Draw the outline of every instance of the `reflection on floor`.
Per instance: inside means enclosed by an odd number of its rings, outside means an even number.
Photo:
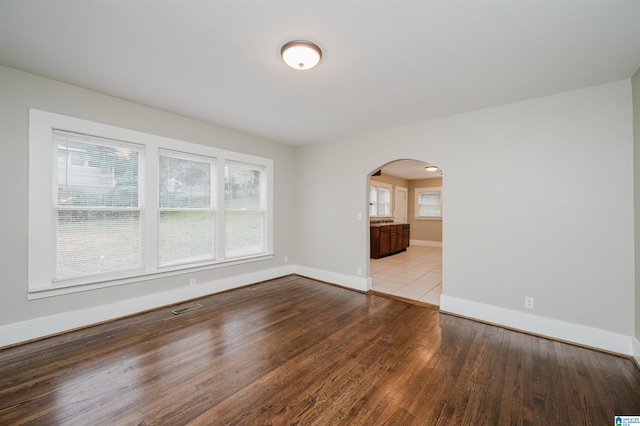
[[[442,247],[411,246],[404,252],[394,255],[378,259],[370,259],[370,267],[373,290],[405,298],[419,301],[439,306],[442,289]]]

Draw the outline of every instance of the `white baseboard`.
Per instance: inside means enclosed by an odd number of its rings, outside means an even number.
[[[633,356],[637,365],[640,369],[640,342],[637,337],[632,339]]]
[[[437,241],[417,240],[410,240],[410,246],[423,246],[438,247],[442,247],[442,243],[441,241]]]
[[[231,277],[187,287],[182,287],[167,291],[151,294],[106,305],[67,312],[6,325],[0,326],[0,348],[5,346],[40,338],[118,318],[204,296],[259,282],[284,276],[294,273],[294,265],[279,267]]]
[[[288,275],[292,273],[364,292],[371,290],[371,279],[332,272],[319,269],[292,265],[280,267],[232,277],[134,298],[111,304],[53,315],[16,323],[0,326],[0,348],[6,346],[44,337],[157,308],[255,283]],[[633,356],[640,367],[640,341],[636,338],[608,331],[547,318],[448,296],[442,294],[440,304],[441,311],[459,315],[536,334],[622,354]]]
[[[442,295],[440,301],[440,310],[445,313],[450,313],[498,325],[577,344],[626,355],[640,356],[640,345],[638,341],[629,336],[613,332],[539,316],[449,296]],[[639,345],[632,349],[632,339],[635,340],[634,345]]]
[[[295,273],[302,276],[338,285],[344,287],[364,292],[366,292],[372,288],[372,280],[369,278],[347,275],[314,268],[299,266],[295,266]]]

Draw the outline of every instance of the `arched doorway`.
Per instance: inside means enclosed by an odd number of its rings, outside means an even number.
[[[386,164],[369,174],[368,215],[370,226],[370,247],[369,272],[372,284],[372,292],[438,306],[442,289],[442,171],[436,166],[424,161],[409,159],[399,159]],[[409,244],[405,249],[395,243],[400,237],[399,231],[408,229]],[[388,252],[385,247],[392,247]]]

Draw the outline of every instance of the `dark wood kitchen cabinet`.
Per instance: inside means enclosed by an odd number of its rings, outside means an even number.
[[[384,225],[375,225],[370,227],[370,258],[378,258],[404,251],[409,247],[410,233],[410,224],[386,224]]]

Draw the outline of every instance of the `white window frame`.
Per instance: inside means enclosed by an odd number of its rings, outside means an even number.
[[[258,213],[261,215],[261,219],[264,231],[266,212],[266,197],[262,196],[266,192],[265,179],[265,172],[264,167],[257,167],[253,164],[244,163],[227,159],[222,167],[231,166],[239,166],[254,170],[259,171],[261,179],[260,180],[260,206],[256,209],[248,209],[244,208],[240,209],[228,208],[225,204],[220,210],[224,210],[225,222],[227,214],[234,211],[241,211]],[[248,254],[227,254],[227,247],[225,247],[225,256],[231,259],[244,257]],[[251,254],[247,255],[251,257]],[[224,237],[226,243],[226,238]]]
[[[442,187],[423,187],[421,188],[415,188],[414,195],[414,219],[419,220],[442,220],[443,216],[443,204]],[[420,197],[420,193],[424,193],[422,192],[439,193],[440,197],[440,216],[420,216],[420,206],[419,201]]]
[[[378,218],[376,217],[385,218],[392,217],[393,209],[393,186],[387,183],[376,181],[370,181],[370,188],[375,187],[376,197],[376,201],[369,200],[370,206],[375,204],[375,210],[376,214],[370,214],[370,217]],[[379,191],[380,187],[386,189],[389,191],[389,214],[383,215],[378,214],[380,210]]]
[[[53,218],[63,211],[106,212],[137,212],[139,217],[140,230],[143,234],[145,227],[145,216],[144,195],[145,187],[144,183],[145,175],[145,146],[138,144],[134,144],[123,141],[92,136],[76,132],[62,131],[58,129],[52,129],[50,140],[53,157],[51,173],[50,212],[54,215],[50,216],[51,234],[58,234],[54,230],[58,225]],[[86,138],[86,143],[91,145],[114,148],[129,149],[139,153],[137,166],[138,180],[138,202],[136,206],[94,205],[60,203],[58,193],[60,182],[59,145],[54,141],[59,139],[53,134],[57,132],[68,138],[81,140]],[[56,280],[52,272],[51,281],[53,286],[63,285],[67,286],[85,283],[94,279],[98,274],[85,274]],[[140,259],[142,263],[139,267],[132,269],[118,269],[99,274],[102,279],[113,279],[125,277],[129,275],[141,272],[145,261]],[[145,251],[143,238],[141,241],[139,253],[142,257]],[[85,157],[83,164],[74,166],[89,169],[88,161]],[[55,270],[55,263],[50,254],[51,266]],[[116,182],[105,182],[110,186]]]
[[[216,162],[216,158],[160,148],[159,153],[159,157],[163,156],[168,157],[191,161],[195,161],[209,164],[211,184],[210,193],[210,206],[206,208],[165,207],[158,205],[158,215],[161,215],[161,212],[176,212],[180,211],[187,212],[211,212],[213,221],[212,231],[213,237],[212,258],[204,260],[215,260],[217,257],[216,238],[215,238],[217,230],[215,226],[216,222],[217,207],[216,203],[217,175],[216,171],[218,166]],[[197,259],[183,258],[181,259],[163,263],[160,257],[160,251],[158,247],[158,267],[163,269],[181,264],[190,264],[197,263]],[[157,190],[160,191],[159,185]]]
[[[36,299],[164,277],[273,258],[273,159],[234,152],[95,122],[34,109],[29,109],[29,204],[28,221],[29,225],[28,246],[28,299]],[[52,212],[52,199],[53,187],[58,185],[52,181],[54,162],[52,138],[54,130],[61,130],[127,142],[144,146],[144,181],[145,189],[140,204],[145,211],[144,234],[145,241],[144,270],[114,279],[98,276],[53,283],[51,278]],[[217,217],[215,222],[216,258],[206,261],[160,267],[158,258],[159,194],[158,188],[159,172],[159,155],[161,149],[214,158],[217,164],[225,164],[226,160],[264,167],[266,209],[265,213],[264,252],[243,258],[225,259],[224,254],[224,218]],[[216,185],[214,206],[224,206],[224,167],[217,166],[214,181]]]

